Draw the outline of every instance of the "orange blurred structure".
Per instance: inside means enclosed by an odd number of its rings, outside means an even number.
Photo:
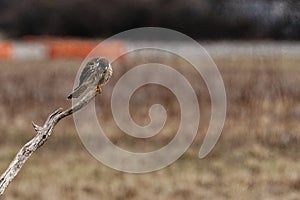
[[[12,44],[9,42],[0,42],[0,59],[8,59],[12,58],[12,53],[13,55],[12,51],[13,47],[12,49]]]
[[[50,54],[51,58],[73,58],[75,57],[79,58],[83,58],[87,56],[97,45],[98,44],[94,42],[84,41],[74,41],[70,40],[72,41],[50,41],[49,44]],[[95,54],[100,55],[106,57],[111,58],[119,55],[119,52],[123,51],[125,47],[125,44],[121,42],[116,41],[114,42],[107,42],[101,45],[102,49],[98,48],[92,53]]]
[[[123,53],[126,47],[125,42],[117,41],[104,42],[101,44],[101,48],[95,48],[98,44],[97,42],[80,40],[78,39],[64,39],[42,38],[40,39],[33,39],[15,42],[4,41],[0,42],[0,59],[43,59],[72,58],[85,58],[88,54],[92,52],[96,56],[102,56],[111,59],[119,56],[122,51]]]
[[[93,50],[93,49],[97,45],[91,42],[71,41],[54,41],[48,43],[50,48],[50,57],[53,58],[62,58],[75,57],[79,57],[79,58],[87,56],[89,52]]]

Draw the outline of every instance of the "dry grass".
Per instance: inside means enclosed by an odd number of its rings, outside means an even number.
[[[202,160],[197,160],[197,152],[208,124],[210,103],[207,90],[201,78],[191,70],[184,70],[185,75],[192,83],[200,101],[201,113],[204,120],[194,143],[189,150],[177,162],[166,168],[156,172],[139,175],[121,173],[104,166],[89,155],[82,145],[77,135],[71,118],[63,121],[56,128],[52,137],[39,151],[34,154],[8,189],[3,198],[10,199],[117,199],[266,199],[297,199],[300,195],[300,161],[299,157],[300,143],[300,93],[299,89],[300,79],[299,59],[282,57],[253,57],[249,58],[232,58],[215,60],[223,76],[228,98],[228,109],[226,122],[222,136],[215,148],[208,157]],[[40,62],[0,62],[0,69],[0,171],[4,170],[17,151],[34,133],[30,124],[31,119],[41,124],[48,114],[59,106],[66,107],[70,105],[65,99],[72,86],[80,61],[49,61],[44,63]],[[157,102],[169,106],[170,113],[164,134],[148,140],[138,140],[123,136],[112,121],[109,109],[99,110],[99,117],[109,132],[109,138],[121,147],[136,151],[148,151],[164,145],[170,141],[176,130],[176,123],[171,123],[178,121],[178,103],[170,92],[162,89],[160,99],[153,98],[150,94],[157,89],[157,86],[148,86],[140,89],[138,98],[131,103],[138,109],[132,109],[133,118],[140,124],[147,123],[147,106]],[[98,107],[103,107],[117,78],[130,67],[130,62],[115,63],[115,67],[119,69],[114,78],[97,100]],[[173,66],[180,70],[189,68],[183,62],[171,60]]]

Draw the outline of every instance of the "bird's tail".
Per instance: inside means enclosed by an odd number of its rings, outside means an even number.
[[[69,100],[73,98],[78,98],[87,88],[87,86],[86,85],[83,85],[79,86],[75,89],[74,90],[71,94],[68,95],[67,99],[69,99]]]
[[[68,100],[69,98],[69,100],[73,98],[73,94],[72,93],[68,95],[70,96],[67,97]],[[75,96],[75,98],[76,98],[76,97]]]

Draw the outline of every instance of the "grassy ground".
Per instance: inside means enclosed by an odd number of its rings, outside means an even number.
[[[196,139],[189,150],[176,162],[170,166],[159,171],[140,175],[122,173],[109,168],[95,160],[83,147],[75,130],[72,117],[59,123],[49,141],[31,157],[4,195],[4,199],[22,200],[33,199],[175,199],[298,199],[300,195],[300,126],[298,122],[300,118],[300,93],[299,89],[300,79],[299,58],[277,56],[253,57],[232,57],[224,59],[215,59],[223,77],[227,93],[228,109],[225,126],[220,140],[208,157],[201,160],[197,159],[197,154],[208,123],[210,104],[208,93],[204,83],[192,69],[184,71],[198,95],[203,121]],[[20,147],[35,134],[29,122],[43,123],[48,114],[58,107],[66,107],[71,104],[64,99],[72,88],[75,75],[80,63],[79,61],[60,61],[41,62],[0,62],[0,172],[4,171]],[[110,133],[109,138],[118,145],[125,148],[130,145],[131,150],[145,150],[154,149],[167,143],[173,137],[177,127],[171,122],[178,120],[178,103],[169,91],[162,90],[159,102],[170,107],[171,112],[165,128],[167,133],[147,141],[124,137],[113,123],[109,109],[101,109],[99,116]],[[143,96],[132,102],[143,112],[132,111],[133,118],[140,124],[147,123],[147,107],[158,100],[148,95],[157,88],[149,86],[139,89]],[[97,106],[102,108],[106,104],[101,100],[108,98],[113,85],[119,76],[130,66],[130,62],[118,62],[114,66],[122,66],[109,85],[104,88],[104,93],[97,98]],[[184,63],[174,60],[172,65],[179,70],[183,68],[189,69]]]

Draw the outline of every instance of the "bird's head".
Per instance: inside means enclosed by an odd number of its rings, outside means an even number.
[[[106,58],[101,57],[99,58],[95,58],[88,62],[90,63],[87,64],[92,65],[94,65],[100,68],[101,68],[101,70],[105,72],[110,67],[110,63],[109,62]]]

